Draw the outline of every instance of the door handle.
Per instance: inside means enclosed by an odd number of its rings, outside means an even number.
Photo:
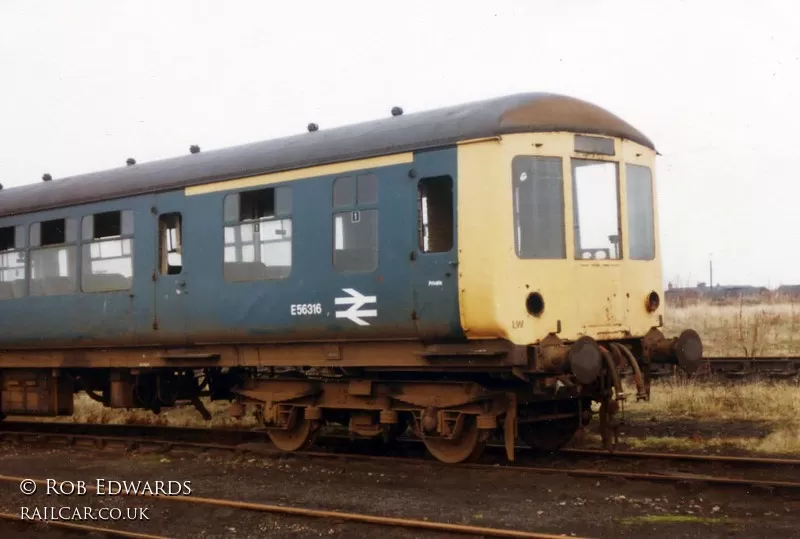
[[[186,282],[184,281],[176,281],[176,290],[175,288],[176,295],[182,295],[187,294],[186,289]]]

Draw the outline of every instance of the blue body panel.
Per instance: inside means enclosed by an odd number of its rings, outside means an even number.
[[[74,218],[79,224],[82,217],[100,212],[118,210],[132,210],[134,214],[134,233],[136,237],[133,254],[134,265],[133,284],[131,290],[96,293],[80,293],[51,296],[27,296],[17,299],[0,300],[0,342],[4,344],[28,344],[45,348],[52,342],[60,343],[69,342],[78,345],[95,341],[99,338],[106,342],[127,341],[147,336],[152,330],[153,283],[151,278],[155,249],[150,249],[139,238],[155,237],[155,231],[152,227],[148,230],[148,217],[150,213],[150,206],[146,197],[139,197],[49,211],[31,215],[3,219],[0,226],[10,226],[62,218]],[[77,260],[77,271],[80,276],[81,257],[78,253]],[[75,289],[80,287],[79,277]]]
[[[456,148],[417,153],[413,163],[352,172],[347,175],[371,172],[378,177],[378,269],[369,273],[341,273],[334,269],[332,261],[333,224],[332,185],[337,176],[326,176],[285,182],[292,189],[292,269],[286,279],[232,282],[223,279],[223,199],[231,190],[186,197],[183,190],[121,199],[2,219],[0,227],[69,217],[79,220],[84,216],[114,210],[134,211],[133,285],[130,291],[91,293],[76,292],[66,295],[0,300],[0,346],[45,348],[65,346],[170,345],[236,342],[277,342],[398,339],[451,340],[463,338],[459,320],[456,233],[451,251],[443,253],[421,253],[419,248],[417,186],[421,178],[448,175],[453,179],[453,216],[457,199]],[[158,215],[179,211],[182,219],[182,272],[176,275],[160,275],[158,264]],[[335,315],[348,309],[357,312],[349,318]],[[77,256],[79,276],[83,257]],[[357,314],[377,310],[376,316]],[[336,304],[335,297],[352,302]],[[360,308],[358,297],[366,295]]]

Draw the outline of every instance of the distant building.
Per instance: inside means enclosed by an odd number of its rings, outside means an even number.
[[[742,301],[746,303],[756,303],[771,299],[776,296],[791,297],[800,297],[800,285],[783,286],[774,292],[765,287],[760,287],[745,285],[737,285],[729,286],[717,285],[711,288],[704,282],[699,282],[696,287],[675,287],[670,283],[665,293],[665,299],[673,305],[681,305],[703,301],[713,303],[729,303],[735,301]]]

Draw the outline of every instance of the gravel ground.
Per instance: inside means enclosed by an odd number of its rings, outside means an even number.
[[[587,479],[496,469],[456,469],[434,464],[392,464],[338,460],[265,459],[254,455],[179,453],[136,453],[78,448],[59,448],[3,442],[0,446],[0,475],[94,482],[97,478],[134,481],[191,481],[192,495],[349,512],[506,528],[581,537],[795,537],[800,526],[800,497],[789,497],[763,490],[748,492],[743,488],[724,489],[628,481]],[[173,501],[115,496],[46,496],[41,489],[31,497],[21,494],[17,483],[0,482],[0,511],[19,515],[22,507],[112,507],[148,509],[148,520],[88,523],[171,537],[294,538],[317,537],[453,537],[457,536],[410,529],[375,527],[336,520],[293,517],[233,509],[207,507]],[[0,537],[76,537],[74,533],[38,528],[0,520]]]

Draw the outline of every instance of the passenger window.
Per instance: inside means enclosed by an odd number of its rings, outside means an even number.
[[[335,268],[342,272],[367,272],[374,271],[378,266],[378,209],[369,209],[337,213],[333,214],[334,234],[334,242],[333,263]]]
[[[159,215],[159,249],[160,271],[161,275],[176,275],[182,273],[182,220],[180,212],[170,213]]]
[[[132,250],[133,234],[133,212],[129,210],[100,213],[84,217],[82,223],[82,274],[81,289],[85,292],[106,292],[132,289],[133,280],[133,254]]]
[[[376,204],[378,200],[378,184],[376,175],[372,174],[365,174],[357,177],[357,198],[356,203],[359,205],[372,204]]]
[[[336,208],[360,205],[369,205],[376,204],[378,200],[378,183],[376,175],[371,173],[352,177],[345,177],[337,178],[333,184],[333,204]]]
[[[378,210],[374,208],[378,201],[378,181],[376,175],[371,173],[352,177],[337,178],[334,182],[333,204],[334,208],[349,207],[348,211],[333,212],[333,267],[341,272],[371,272],[378,268]]]
[[[419,248],[424,252],[429,253],[450,251],[453,246],[454,223],[452,179],[448,176],[425,178],[418,183],[418,218]]]
[[[626,197],[628,212],[628,228],[629,258],[635,260],[653,260],[655,256],[655,237],[652,178],[650,169],[646,166],[626,164],[626,176],[627,184]]]
[[[356,204],[356,182],[354,177],[342,177],[336,179],[333,184],[333,203],[334,207],[353,206]]]
[[[596,260],[621,258],[621,246],[619,216],[619,197],[617,181],[617,163],[613,162],[578,159],[572,159],[573,185],[575,259]]]
[[[564,205],[564,193],[562,163],[561,157],[530,156],[518,155],[512,159],[512,168],[513,206],[515,249],[518,257],[524,259],[566,259]]]
[[[292,264],[292,250],[291,189],[286,187],[260,189],[227,195],[224,202],[224,279],[234,282],[289,278]]]
[[[26,276],[25,235],[23,226],[0,227],[0,300],[7,299],[14,299],[24,297],[26,293]]]
[[[75,244],[77,239],[77,228],[75,219],[56,219],[37,223],[33,223],[30,228],[30,284],[29,295],[34,296],[49,296],[69,294],[75,291],[77,282],[76,267],[77,248]]]

